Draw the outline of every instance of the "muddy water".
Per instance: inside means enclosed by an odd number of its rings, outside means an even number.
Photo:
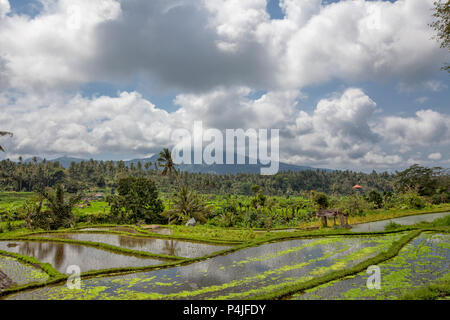
[[[301,279],[305,281],[332,271],[352,266],[376,254],[390,246],[392,242],[400,238],[401,234],[379,237],[354,237],[350,238],[334,237],[319,239],[307,239],[286,241],[250,248],[189,265],[121,276],[87,279],[83,281],[82,289],[76,293],[71,292],[63,286],[55,286],[40,289],[9,297],[13,299],[125,299],[208,299],[212,298],[227,299],[235,299],[250,298],[255,295],[272,290]]]
[[[69,244],[46,242],[48,243],[25,241],[0,241],[0,250],[17,253],[34,257],[42,262],[49,263],[61,273],[66,273],[68,265],[77,265],[81,268],[81,272],[113,268],[128,267],[135,267],[161,264],[166,261],[161,260],[135,257],[111,252],[84,246]]]
[[[443,212],[445,213],[424,214],[402,217],[379,221],[354,225],[350,231],[357,232],[363,232],[384,231],[385,227],[391,223],[391,221],[402,225],[412,225],[421,222],[431,222],[439,218],[445,217],[450,214],[450,212]]]
[[[80,241],[86,241],[99,242],[130,249],[148,252],[158,254],[162,254],[172,256],[177,256],[190,258],[199,257],[218,251],[230,248],[229,246],[204,244],[170,239],[159,239],[139,237],[135,237],[111,234],[79,233],[55,233],[51,234],[44,234],[40,237],[47,237],[68,239]]]
[[[367,289],[367,282],[369,275],[365,272],[320,286],[302,293],[293,296],[292,299],[308,300],[355,299],[359,300],[374,299],[395,299],[412,289],[418,288],[437,280],[450,279],[450,235],[446,234],[436,234],[426,233],[413,240],[413,241],[400,251],[399,255],[393,259],[379,265],[381,273],[380,282],[380,289]]]

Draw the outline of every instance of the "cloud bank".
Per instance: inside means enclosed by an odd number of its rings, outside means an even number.
[[[432,78],[449,55],[432,39],[431,18],[432,0],[365,1],[350,0],[324,5],[321,0],[279,0],[285,19],[271,20],[266,8],[266,0],[42,0],[43,8],[35,17],[13,13],[8,0],[0,0],[0,128],[15,132],[14,140],[2,139],[9,156],[43,154],[97,155],[102,153],[136,155],[153,153],[170,144],[170,131],[179,127],[190,128],[194,120],[202,120],[208,128],[280,128],[282,137],[280,149],[282,158],[292,163],[356,168],[402,166],[419,157],[424,161],[445,163],[449,157],[447,149],[450,141],[449,116],[429,108],[417,110],[413,116],[377,115],[378,104],[357,86],[346,88],[318,101],[308,113],[304,109],[302,89],[334,80],[356,82],[395,82],[402,93],[420,86],[436,92],[449,89]],[[176,90],[174,103],[180,108],[171,114],[134,91],[124,91],[115,96],[85,97],[77,93],[82,85],[98,82],[123,84],[141,77],[163,90]],[[255,92],[264,92],[256,98]]]

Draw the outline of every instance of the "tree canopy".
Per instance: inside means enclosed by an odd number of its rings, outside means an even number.
[[[117,190],[118,194],[113,196],[111,200],[111,212],[119,223],[137,223],[141,222],[148,223],[165,223],[168,221],[161,214],[165,208],[160,198],[155,184],[151,179],[145,178],[128,177],[120,179]]]

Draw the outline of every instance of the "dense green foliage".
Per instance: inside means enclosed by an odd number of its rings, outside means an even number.
[[[36,162],[26,163],[0,162],[0,184],[6,189],[14,189],[21,186],[26,190],[49,184],[64,184],[64,189],[73,192],[80,189],[93,192],[102,191],[108,201],[98,205],[90,200],[76,208],[76,221],[92,223],[111,223],[132,224],[136,223],[181,224],[193,217],[200,222],[219,227],[256,228],[265,228],[309,226],[316,219],[314,212],[320,209],[333,208],[348,213],[354,224],[362,221],[351,217],[362,217],[366,215],[409,210],[435,210],[433,206],[448,203],[450,183],[448,171],[438,168],[425,168],[417,165],[396,174],[378,173],[365,174],[346,171],[312,171],[280,173],[274,176],[262,176],[254,174],[228,175],[194,174],[183,172],[177,174],[169,154],[162,152],[160,156],[160,167],[168,169],[164,171],[149,166],[135,165],[125,166],[123,162],[104,162],[93,161],[74,163],[66,170],[56,163]],[[42,204],[35,199],[25,205],[3,207],[0,196],[0,219],[9,223],[2,228],[14,229],[12,222],[22,220],[29,227],[56,228],[50,225],[48,213],[64,210],[55,206],[56,195]],[[363,185],[363,190],[352,189],[355,183]],[[73,222],[73,217],[68,209],[68,221]],[[33,216],[33,212],[40,212],[39,216]],[[162,190],[163,200],[158,199]]]
[[[175,180],[173,176],[176,172],[169,158],[159,164],[163,169],[159,170],[146,164],[126,166],[123,161],[116,162],[110,161],[89,161],[78,163],[73,162],[68,169],[64,169],[59,163],[34,161],[25,163],[18,163],[7,160],[0,161],[0,190],[9,191],[25,191],[29,192],[47,187],[53,187],[60,183],[64,184],[66,191],[70,192],[85,191],[89,189],[110,189],[114,191],[118,186],[118,182],[121,178],[132,177],[152,178],[159,191],[171,193],[178,191],[179,182],[200,193],[207,194],[218,194],[251,195],[255,193],[252,187],[256,185],[260,188],[257,193],[273,196],[305,196],[312,190],[334,196],[354,194],[353,185],[358,184],[363,185],[365,194],[372,191],[385,196],[394,190],[399,193],[410,192],[416,192],[422,196],[432,196],[435,204],[449,201],[449,195],[450,181],[448,172],[440,168],[424,168],[416,165],[404,171],[393,174],[373,172],[369,174],[346,171],[335,171],[313,170],[297,172],[281,172],[273,176],[263,176],[255,174],[220,175],[180,172]],[[380,199],[375,193],[369,201],[380,205]],[[166,177],[160,173],[167,173]]]
[[[66,196],[62,185],[57,185],[55,189],[48,188],[37,191],[41,197],[38,205],[29,204],[28,211],[32,216],[25,216],[25,220],[28,221],[32,228],[41,228],[47,230],[56,230],[60,228],[67,228],[73,226],[75,222],[75,218],[72,211],[74,206],[81,200],[82,196],[81,194]],[[48,210],[42,210],[42,205],[44,199]]]
[[[118,185],[118,194],[112,196],[110,200],[111,204],[111,219],[120,223],[136,223],[140,222],[147,223],[165,223],[167,222],[165,218],[161,216],[164,208],[154,182],[150,179],[144,178],[139,178],[130,177],[120,179]]]
[[[66,191],[71,192],[84,191],[88,189],[103,188],[115,189],[120,178],[131,176],[151,178],[156,184],[159,190],[165,192],[173,192],[178,190],[177,184],[170,171],[170,159],[160,164],[163,169],[157,169],[152,166],[141,164],[126,166],[124,162],[102,161],[91,160],[79,163],[72,162],[66,170],[58,162],[34,161],[17,163],[7,160],[0,161],[0,190],[9,191],[33,191],[37,188],[52,187],[59,183],[63,183]],[[179,181],[200,193],[209,194],[230,194],[253,195],[252,186],[259,185],[261,193],[268,195],[300,195],[311,190],[337,195],[347,195],[353,192],[352,188],[353,184],[362,184],[367,191],[374,190],[379,192],[388,191],[393,191],[394,174],[373,172],[369,174],[343,171],[308,170],[297,172],[281,172],[273,176],[263,176],[256,174],[218,175],[212,174],[180,172],[178,176]],[[167,176],[161,175],[167,167]],[[174,176],[176,171],[172,169]]]

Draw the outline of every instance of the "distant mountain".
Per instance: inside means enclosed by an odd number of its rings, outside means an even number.
[[[268,165],[254,164],[249,164],[249,158],[245,157],[246,164],[214,164],[210,165],[204,164],[191,164],[193,165],[183,164],[177,165],[177,169],[191,173],[229,174],[247,173],[254,174],[260,174],[262,167],[269,167]],[[315,170],[334,171],[329,169],[295,165],[279,162],[279,172],[284,172],[288,171],[295,172],[311,170]],[[72,162],[79,163],[85,161],[89,161],[88,159],[84,159],[65,156],[46,161],[53,162],[59,162],[64,168],[68,168]],[[149,158],[135,159],[124,161],[125,165],[129,166],[132,164],[137,165],[138,161],[143,165],[148,162],[155,163],[160,156],[156,154]],[[37,158],[38,162],[42,162],[43,158]],[[32,158],[25,160],[25,162],[31,162]],[[119,161],[113,161],[116,163]]]
[[[202,164],[181,164],[177,165],[177,169],[191,173],[199,173],[222,174],[234,174],[243,173],[260,174],[263,167],[269,167],[269,165],[253,164],[249,164],[249,158],[245,157],[245,164],[217,164],[208,165],[204,163]],[[334,171],[330,169],[326,169],[295,165],[279,162],[279,172],[283,172],[290,171],[294,172],[312,170]],[[125,161],[126,166],[132,163],[135,165],[140,161],[143,165],[147,162],[155,163],[160,156],[156,154],[151,157],[152,158],[136,159]],[[235,163],[237,163],[236,159],[237,155],[235,153]],[[194,159],[193,154],[192,154],[190,159]]]

